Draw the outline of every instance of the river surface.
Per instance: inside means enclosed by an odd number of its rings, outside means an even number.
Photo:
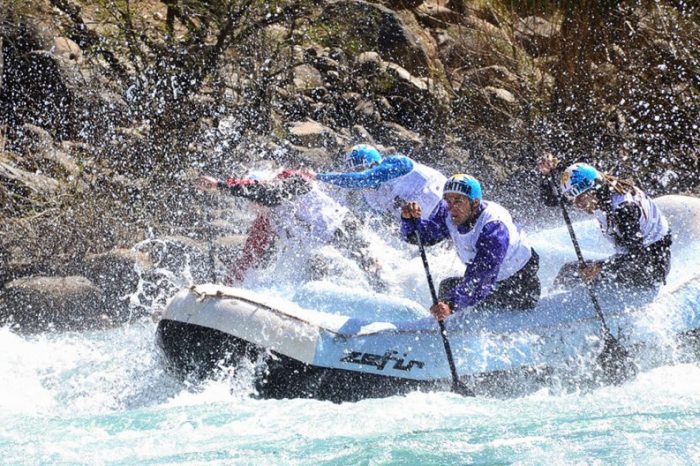
[[[0,330],[0,464],[123,465],[146,464],[280,464],[416,464],[510,464],[533,465],[549,464],[700,465],[700,367],[696,360],[685,358],[645,371],[626,384],[595,389],[557,391],[547,388],[515,399],[466,398],[450,393],[420,393],[341,404],[311,400],[263,400],[252,397],[254,366],[193,388],[177,381],[165,372],[155,340],[156,319],[146,318],[122,327],[101,331],[19,335],[6,328]],[[430,300],[419,258],[413,253],[385,248],[378,252],[393,292],[427,305]],[[562,261],[574,257],[563,228],[536,233],[532,238],[543,259],[542,279],[547,286]],[[700,271],[699,245],[691,245],[677,256],[669,286],[675,286]],[[609,254],[590,222],[577,225],[587,256]],[[429,253],[437,281],[459,266],[448,250],[436,248]]]

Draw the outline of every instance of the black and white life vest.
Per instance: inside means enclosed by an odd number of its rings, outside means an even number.
[[[649,198],[644,192],[639,189],[635,189],[633,193],[613,193],[612,198],[612,212],[616,210],[624,203],[635,203],[640,209],[641,213],[639,221],[643,244],[646,247],[660,240],[669,233],[669,225],[668,221],[654,201]],[[617,253],[628,253],[629,251],[616,240],[622,235],[617,225],[609,224],[607,214],[602,210],[597,209],[594,214],[600,225],[603,234],[614,246]]]

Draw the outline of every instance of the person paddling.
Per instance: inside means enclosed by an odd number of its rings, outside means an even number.
[[[575,163],[566,168],[562,174],[558,187],[552,183],[552,173],[558,162],[553,156],[548,155],[539,160],[538,167],[543,176],[541,183],[542,200],[549,206],[558,205],[557,189],[575,208],[594,215],[604,236],[614,245],[615,254],[605,260],[587,261],[581,268],[576,261],[562,266],[556,283],[567,283],[578,277],[597,286],[650,288],[663,284],[670,270],[672,238],[668,221],[656,203],[631,182],[608,175],[585,163]]]
[[[258,264],[264,255],[278,240],[293,248],[309,249],[327,244],[331,244],[349,252],[367,274],[371,285],[376,289],[384,289],[385,285],[379,274],[379,263],[369,252],[369,243],[362,234],[359,223],[347,208],[340,205],[316,186],[312,172],[301,170],[284,170],[268,181],[249,178],[220,180],[209,176],[201,176],[197,183],[201,190],[223,190],[234,196],[245,198],[257,204],[258,215],[249,230],[249,234],[241,254],[233,267],[232,281],[240,282],[244,279],[248,270]]]
[[[481,185],[474,177],[464,174],[456,174],[448,179],[444,186],[443,199],[428,219],[423,219],[421,206],[415,202],[406,203],[401,210],[401,235],[404,240],[416,245],[417,239],[414,233],[417,229],[422,242],[427,245],[435,244],[448,238],[452,239],[458,256],[466,266],[464,276],[444,279],[439,286],[438,302],[429,309],[436,318],[443,320],[453,313],[470,308],[503,308],[522,310],[534,308],[539,300],[541,289],[537,272],[539,268],[538,255],[527,243],[523,235],[515,225],[508,211],[497,203],[483,200]]]
[[[340,173],[318,173],[316,179],[342,188],[361,189],[364,200],[372,210],[381,213],[388,213],[399,219],[401,205],[410,201],[416,202],[421,206],[424,218],[428,218],[440,202],[444,183],[446,179],[439,171],[417,162],[404,155],[396,154],[384,158],[374,146],[361,144],[353,147],[345,154],[345,163],[350,170],[361,170],[356,172]]]

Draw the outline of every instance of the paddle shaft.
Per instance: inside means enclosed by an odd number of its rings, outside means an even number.
[[[554,181],[550,180],[552,187],[556,192],[558,201],[572,242],[575,250],[580,267],[584,267],[585,263],[580,246],[578,241],[567,209],[563,198],[557,189]],[[603,313],[592,284],[584,280],[584,283],[595,310],[602,324],[602,328],[606,338],[608,339],[612,338],[614,339],[605,320]]]
[[[452,377],[453,387],[453,391],[459,391],[457,387],[461,386],[454,361],[452,352],[447,335],[445,326],[443,321],[438,320],[439,327],[450,370]],[[427,280],[434,305],[438,303],[438,298],[435,289],[434,283],[430,272],[428,260],[420,234],[416,225],[415,232],[422,260]],[[472,397],[473,395],[472,391],[467,389]]]

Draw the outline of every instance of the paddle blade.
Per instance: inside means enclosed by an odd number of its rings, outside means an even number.
[[[618,385],[636,376],[637,372],[637,368],[626,349],[620,344],[618,340],[611,336],[606,339],[603,348],[597,359],[597,361],[602,371],[602,378],[605,383],[610,384]]]
[[[458,381],[452,384],[452,392],[453,392],[465,397],[474,397],[476,396],[472,389],[470,388],[466,385]]]

